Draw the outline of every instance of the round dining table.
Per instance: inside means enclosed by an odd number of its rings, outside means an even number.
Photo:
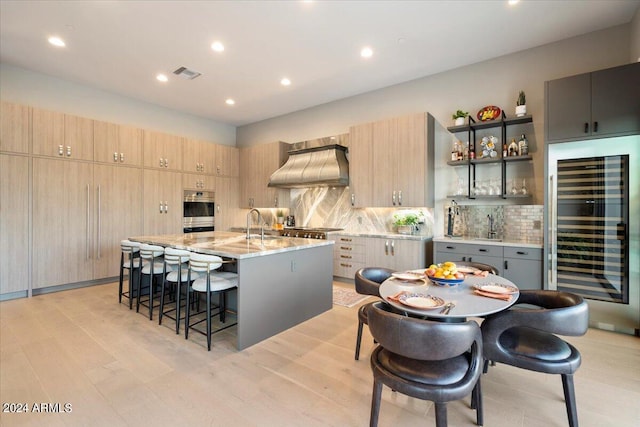
[[[426,277],[420,280],[403,280],[392,276],[380,285],[379,294],[386,302],[395,308],[407,314],[443,321],[463,321],[469,317],[482,317],[508,309],[518,300],[519,291],[516,285],[507,279],[490,273],[487,277],[477,276],[469,274],[465,278],[463,282],[455,285],[443,285],[435,284]],[[418,308],[402,303],[396,297],[402,292],[426,296],[430,295],[442,299],[444,304],[453,303],[453,305],[447,313],[444,305],[426,309]],[[479,287],[492,284],[509,286],[514,288],[508,299],[501,299],[480,295],[474,291]]]

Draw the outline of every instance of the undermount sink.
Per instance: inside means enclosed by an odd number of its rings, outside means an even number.
[[[264,239],[261,238],[261,235],[257,234],[251,234],[250,237],[251,240],[255,239],[257,240],[265,240],[263,241],[272,240],[276,240],[281,238],[281,236],[270,235],[266,235],[265,234]]]
[[[472,239],[474,240],[481,241],[489,241],[502,242],[502,239],[500,238],[490,238],[476,237]]]

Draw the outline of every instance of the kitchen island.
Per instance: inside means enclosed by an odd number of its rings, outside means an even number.
[[[237,262],[224,265],[231,269],[235,266],[239,281],[236,301],[230,298],[229,306],[237,309],[237,349],[242,350],[326,311],[332,308],[333,241],[273,236],[265,236],[264,240],[257,236],[247,239],[245,233],[213,232],[149,236],[135,236],[128,238],[133,241],[220,256]]]

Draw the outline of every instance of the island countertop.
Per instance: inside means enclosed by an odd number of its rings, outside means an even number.
[[[246,233],[219,231],[208,232],[142,236],[133,236],[128,239],[137,242],[188,250],[201,253],[236,259],[243,259],[322,246],[333,245],[334,241],[328,240],[287,237],[268,235],[262,241],[259,235],[252,235],[252,239],[246,239]]]

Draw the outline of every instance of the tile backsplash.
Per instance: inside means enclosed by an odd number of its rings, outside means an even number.
[[[505,240],[532,243],[543,243],[542,225],[543,221],[543,205],[505,205],[495,206],[473,205],[458,206],[459,214],[455,216],[454,225],[454,235],[483,238],[488,236],[489,226],[488,215],[493,214],[494,218],[494,229],[497,233],[497,237]],[[448,205],[443,212],[445,220],[443,234],[448,233],[446,228],[448,211]]]

